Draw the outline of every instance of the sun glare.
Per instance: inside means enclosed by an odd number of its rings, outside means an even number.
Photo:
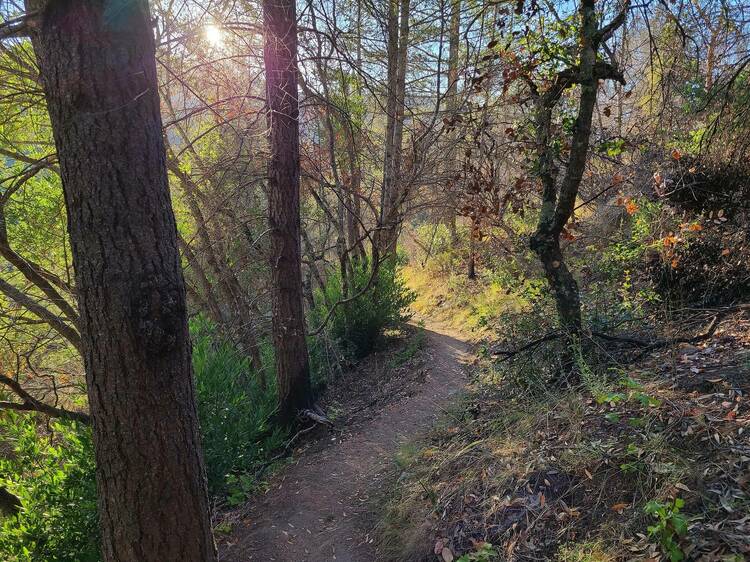
[[[224,37],[223,36],[223,32],[220,27],[210,24],[206,26],[204,31],[206,39],[210,44],[216,47],[219,47],[223,46]]]

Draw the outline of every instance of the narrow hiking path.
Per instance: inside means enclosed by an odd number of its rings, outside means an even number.
[[[315,452],[305,453],[273,480],[271,489],[263,496],[254,499],[229,539],[220,546],[220,560],[234,562],[257,561],[297,562],[370,562],[378,559],[370,533],[374,520],[370,510],[370,497],[379,490],[399,444],[429,427],[441,413],[453,394],[462,389],[465,383],[464,365],[469,361],[470,344],[438,331],[425,330],[427,336],[426,357],[427,377],[415,394],[388,406],[370,421]]]

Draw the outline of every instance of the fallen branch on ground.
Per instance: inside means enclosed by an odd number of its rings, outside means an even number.
[[[288,456],[292,447],[299,437],[313,430],[319,425],[325,425],[333,428],[333,423],[325,415],[319,406],[315,405],[312,410],[308,409],[300,411],[300,418],[306,418],[314,421],[313,425],[300,430],[285,443],[281,451],[276,455],[261,465],[255,473],[255,478],[259,479],[263,474],[271,465]]]
[[[543,343],[557,339],[562,335],[556,332],[551,332],[516,349],[512,350],[501,350],[493,349],[489,352],[494,355],[501,355],[505,357],[500,361],[504,361],[518,354],[536,347]]]
[[[742,304],[719,310],[713,317],[703,333],[693,336],[650,340],[624,335],[614,335],[592,330],[589,337],[602,339],[607,341],[627,344],[648,351],[680,344],[694,344],[710,338],[714,335],[722,319],[728,314],[742,310],[750,310],[750,304]],[[530,350],[544,343],[558,339],[563,335],[559,332],[551,332],[547,334],[513,350],[505,350],[491,349],[490,354],[503,357],[500,361],[505,361],[516,355]]]

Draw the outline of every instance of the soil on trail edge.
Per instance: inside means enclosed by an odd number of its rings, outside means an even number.
[[[383,478],[399,444],[431,426],[453,394],[462,389],[465,383],[464,365],[469,359],[470,344],[441,333],[425,330],[427,336],[426,363],[429,370],[425,381],[416,394],[388,406],[374,418],[341,441],[337,440],[321,450],[303,455],[272,482],[272,488],[263,496],[254,498],[251,506],[228,540],[221,542],[220,555],[221,562],[269,561],[284,562],[366,562],[378,560],[370,533],[374,518],[369,512],[371,496],[379,492]]]

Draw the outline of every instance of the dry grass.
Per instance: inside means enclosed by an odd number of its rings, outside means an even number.
[[[520,312],[527,304],[514,293],[509,293],[498,281],[471,281],[463,274],[442,275],[430,268],[411,265],[403,268],[402,275],[408,287],[416,292],[418,297],[411,307],[416,320],[429,318],[429,322],[450,328],[474,340],[495,336],[492,327],[493,319],[504,313]]]
[[[656,521],[643,510],[651,499],[668,505],[676,497],[684,499],[689,531],[675,540],[688,560],[744,560],[750,553],[750,477],[750,439],[744,431],[750,417],[744,398],[748,385],[747,348],[747,321],[738,317],[721,333],[726,345],[709,342],[704,347],[655,352],[623,371],[585,372],[582,386],[562,393],[524,390],[515,382],[520,374],[503,372],[486,362],[472,391],[426,438],[401,452],[395,489],[383,508],[379,530],[385,559],[399,561],[439,560],[433,546],[447,546],[456,557],[488,542],[496,546],[498,560],[607,561],[658,558],[666,551],[663,544],[646,529]],[[733,365],[724,371],[708,368],[714,365]],[[700,383],[692,380],[705,371]]]

